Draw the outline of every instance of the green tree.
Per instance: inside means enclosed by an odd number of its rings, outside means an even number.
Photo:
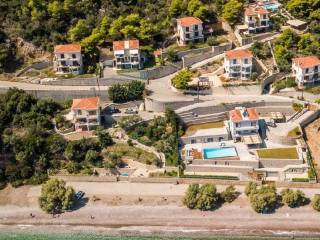
[[[185,194],[185,196],[183,200],[184,206],[185,204],[188,208],[193,209],[197,207],[198,197],[199,191],[200,189],[199,184],[190,184]]]
[[[306,199],[307,200],[304,193],[300,190],[296,190],[296,191],[286,188],[281,191],[281,195],[282,203],[287,205],[292,208],[296,207],[301,206],[306,203]]]
[[[172,17],[179,17],[186,9],[186,7],[183,0],[172,0],[170,4],[169,11],[169,16]]]
[[[312,202],[312,206],[316,211],[320,211],[320,194],[316,194],[313,199]]]
[[[180,71],[179,71],[177,75],[172,78],[171,82],[174,87],[178,89],[186,89],[188,87],[188,83],[192,80],[192,75],[193,77],[192,71],[189,69],[185,69]]]
[[[50,213],[57,213],[62,211],[69,210],[71,209],[74,202],[74,194],[75,194],[74,190],[71,186],[66,187],[66,183],[62,180],[55,179],[51,179],[46,182],[46,183],[42,185],[41,194],[39,198],[39,202],[40,206],[45,212]]]
[[[85,38],[86,37],[90,35],[91,30],[88,26],[85,20],[80,18],[74,27],[70,28],[70,29],[68,32],[68,37],[71,42],[79,42]]]
[[[103,130],[102,131],[98,131],[97,135],[98,135],[99,142],[102,148],[108,147],[109,146],[113,144],[113,142],[112,138],[109,133]]]
[[[97,151],[93,150],[89,149],[91,150],[88,150],[85,156],[85,161],[86,161],[94,165],[101,160],[101,156],[100,155]]]
[[[246,196],[250,196],[251,194],[256,192],[257,190],[257,184],[253,182],[249,182],[246,186],[245,188],[245,192]]]
[[[221,193],[221,197],[224,202],[226,202],[230,203],[234,201],[237,197],[237,193],[234,186],[229,186]]]
[[[228,22],[232,25],[235,25],[238,21],[243,11],[243,1],[231,0],[224,5],[222,13],[222,17]]]
[[[270,186],[266,185],[268,186],[263,186],[259,188],[256,192],[251,192],[250,197],[250,202],[252,207],[256,212],[260,213],[264,213],[271,212],[276,206],[277,201],[277,197],[276,190],[274,186]]]
[[[217,207],[217,206],[219,199],[219,195],[214,184],[203,184],[199,189],[197,204],[197,208],[203,211],[212,210]]]

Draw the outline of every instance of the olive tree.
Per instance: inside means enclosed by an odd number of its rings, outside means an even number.
[[[256,212],[260,213],[264,213],[272,211],[276,206],[277,200],[276,188],[273,186],[262,186],[262,187],[253,192],[249,195],[250,197],[250,202],[252,207]]]
[[[221,193],[221,197],[224,202],[226,202],[230,203],[236,199],[237,197],[237,193],[234,186],[229,186]]]
[[[196,208],[198,199],[199,189],[200,189],[199,184],[190,184],[185,194],[185,196],[183,200],[184,206],[185,204],[188,208],[192,209]]]
[[[71,209],[74,202],[74,197],[75,193],[74,189],[70,186],[66,187],[66,183],[62,180],[56,179],[51,179],[46,182],[46,183],[42,185],[41,194],[39,198],[39,202],[41,209],[48,213],[54,213],[63,211]]]
[[[219,200],[219,194],[217,193],[216,186],[213,184],[204,184],[199,188],[199,192],[197,200],[197,208],[204,211],[211,210],[217,207]]]
[[[306,203],[307,198],[306,198],[304,193],[300,190],[297,190],[295,191],[291,189],[286,188],[281,191],[281,195],[282,203],[287,205],[292,208],[300,206]]]

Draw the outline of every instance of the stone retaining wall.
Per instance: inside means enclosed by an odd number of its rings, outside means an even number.
[[[53,63],[50,61],[43,61],[45,62],[40,62],[34,63],[30,65],[29,65],[16,73],[16,77],[18,77],[22,75],[28,71],[28,70],[32,69],[41,70],[46,68],[52,65]]]

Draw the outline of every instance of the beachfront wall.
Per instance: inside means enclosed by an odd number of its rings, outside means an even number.
[[[257,161],[251,161],[235,159],[227,158],[222,158],[224,159],[215,158],[217,159],[198,160],[194,160],[192,161],[192,165],[196,165],[203,168],[208,166],[206,165],[211,165],[213,167],[220,165],[218,166],[223,166],[228,169],[230,169],[235,166],[247,167],[254,168],[258,168],[259,166],[259,162]],[[207,166],[201,166],[201,165],[205,165]]]
[[[262,168],[283,168],[289,165],[298,165],[303,164],[303,159],[259,159],[261,169]]]

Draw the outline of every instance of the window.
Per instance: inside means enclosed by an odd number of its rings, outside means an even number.
[[[191,139],[191,144],[195,144],[196,143],[196,139]]]
[[[254,121],[252,121],[251,124],[251,126],[256,126],[256,122]]]
[[[263,19],[267,19],[267,15],[263,15]]]
[[[249,21],[252,21],[253,20],[251,16],[249,17]]]
[[[77,110],[77,114],[80,115],[82,114],[82,111],[81,110]]]
[[[234,64],[238,63],[237,62],[236,58],[235,60],[234,58],[232,62],[234,63],[232,64]]]
[[[318,66],[315,66],[314,68],[314,72],[318,72]]]
[[[309,69],[307,68],[306,67],[305,73],[309,73]]]
[[[199,32],[196,32],[194,33],[196,38],[197,37],[199,36]]]
[[[238,127],[239,127],[239,123],[236,123],[235,126]]]
[[[89,111],[89,115],[96,115],[98,113],[95,111]]]
[[[63,60],[64,58],[64,54],[61,54],[60,56]]]
[[[189,27],[186,27],[186,32],[189,32]]]
[[[249,63],[248,59],[244,59],[244,63],[247,64]]]
[[[190,38],[190,34],[186,34],[186,38],[189,39]]]
[[[207,138],[207,142],[213,142],[213,138]]]
[[[76,58],[76,54],[72,54],[72,58]]]
[[[198,29],[198,25],[195,25],[194,28],[195,31],[199,30]]]

